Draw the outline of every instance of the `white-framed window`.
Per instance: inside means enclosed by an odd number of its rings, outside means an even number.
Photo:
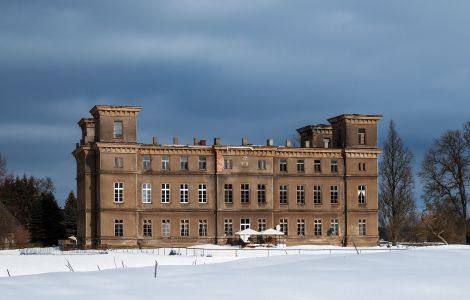
[[[366,186],[364,185],[359,185],[358,188],[358,203],[361,204],[365,204],[366,202]]]
[[[285,236],[289,235],[288,234],[288,219],[286,218],[281,218],[280,221],[280,231],[284,233]]]
[[[359,219],[358,223],[359,235],[361,236],[365,236],[367,233],[366,223],[366,219]]]
[[[304,161],[305,160],[297,160],[297,172],[301,173],[305,172]]]
[[[114,202],[116,203],[120,203],[124,202],[124,183],[122,182],[115,182],[114,185]]]
[[[180,159],[180,170],[186,171],[190,169],[189,168],[188,157],[186,156],[181,156]]]
[[[232,169],[233,165],[232,164],[232,160],[230,159],[224,159],[224,169]]]
[[[330,232],[332,236],[338,236],[339,234],[339,223],[338,219],[334,218],[335,219],[331,219],[330,228]]]
[[[258,169],[261,170],[266,170],[266,160],[258,160]]]
[[[146,237],[152,237],[152,220],[148,219],[144,219],[143,224],[143,236]]]
[[[249,203],[250,193],[250,189],[249,184],[241,184],[241,203]]]
[[[182,183],[184,184],[180,184],[180,203],[189,203],[189,184],[188,184]]]
[[[264,218],[259,218],[258,221],[258,231],[261,232],[266,230],[267,228],[267,220]]]
[[[170,184],[168,183],[162,183],[161,186],[161,202],[164,203],[170,203]]]
[[[189,228],[190,224],[188,219],[181,219],[180,222],[180,236],[185,237],[189,236]]]
[[[363,145],[367,144],[366,143],[366,132],[365,128],[358,128],[357,132],[358,138],[358,144]]]
[[[247,229],[251,228],[250,227],[250,219],[248,218],[241,218],[240,221],[240,231]]]
[[[227,236],[232,236],[233,234],[233,226],[232,219],[224,219],[224,235]]]
[[[338,161],[336,160],[331,160],[331,166],[330,164],[331,173],[338,173]]]
[[[224,202],[227,203],[232,203],[233,201],[233,188],[232,184],[224,184]]]
[[[266,185],[264,184],[258,184],[258,189],[257,193],[258,197],[258,203],[266,203]]]
[[[313,200],[314,204],[322,204],[322,199],[321,186],[319,185],[315,185],[313,191]]]
[[[280,185],[280,191],[279,189],[280,195],[279,193],[280,204],[288,204],[288,189],[287,185]]]
[[[123,168],[123,157],[115,157],[114,163],[114,167],[117,168]]]
[[[339,203],[338,192],[338,186],[334,185],[332,186],[330,186],[330,196],[331,204],[337,204]]]
[[[161,229],[162,237],[170,237],[171,224],[169,219],[163,219],[161,222]]]
[[[149,155],[144,155],[143,158],[143,169],[144,171],[148,171],[151,170],[151,156]]]
[[[297,235],[300,236],[305,236],[305,219],[297,219]]]
[[[123,137],[123,122],[121,121],[114,121],[113,128],[113,130],[114,138],[119,139]]]
[[[143,183],[142,186],[142,202],[145,203],[151,203],[152,201],[152,187],[151,183]]]
[[[115,219],[114,222],[114,236],[118,237],[122,237],[123,235],[124,228],[124,224],[122,219]]]
[[[324,138],[323,141],[324,148],[330,148],[331,140],[330,138]]]
[[[316,173],[320,173],[321,171],[321,160],[314,160],[314,172]]]
[[[199,156],[199,170],[202,171],[206,171],[207,169],[207,158],[204,156]]]
[[[198,197],[199,203],[207,203],[207,185],[205,184],[199,184],[198,189]]]
[[[303,185],[298,185],[296,188],[296,194],[297,204],[305,204],[305,189]]]
[[[314,219],[314,236],[322,236],[322,219]]]
[[[165,156],[167,155],[163,156],[162,155],[161,162],[161,170],[165,171],[170,170],[170,160],[169,156]]]
[[[207,220],[203,219],[199,220],[199,229],[198,227],[199,236],[204,237],[202,236],[207,236]]]
[[[281,159],[279,164],[280,172],[287,172],[287,159]]]

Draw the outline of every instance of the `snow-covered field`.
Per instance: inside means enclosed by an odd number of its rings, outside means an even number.
[[[286,252],[274,251],[268,257],[266,251],[239,252],[236,257],[232,251],[219,251],[205,252],[205,256],[171,256],[153,253],[134,253],[112,252],[100,255],[19,255],[19,251],[0,251],[0,276],[6,276],[7,267],[13,277],[0,277],[0,299],[145,299],[363,299],[470,299],[470,246],[442,246],[440,247],[416,248],[403,251],[362,251],[360,255],[353,251],[332,252],[326,251],[301,251],[300,255],[291,250]],[[159,264],[157,277],[153,278],[155,259]],[[76,272],[69,272],[65,265],[68,260]],[[248,255],[257,257],[243,258]]]

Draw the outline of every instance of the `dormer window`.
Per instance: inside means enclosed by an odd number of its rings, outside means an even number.
[[[114,121],[114,138],[118,139],[123,137],[123,125],[122,121]]]
[[[358,128],[358,144],[361,145],[365,145],[366,141],[366,132],[365,128]]]

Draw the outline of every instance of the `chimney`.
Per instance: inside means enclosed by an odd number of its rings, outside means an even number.
[[[220,138],[216,137],[218,138],[214,138],[214,145],[218,145],[217,146],[221,145],[221,141]]]
[[[242,146],[247,146],[248,144],[248,139],[246,138],[242,138]]]
[[[198,137],[197,139],[195,136],[194,141],[194,145],[198,145],[199,143]]]
[[[307,139],[304,143],[304,147],[306,148],[310,148],[310,141],[308,140]]]
[[[286,144],[286,147],[292,147],[292,143],[290,139],[287,139],[286,142],[285,146]]]
[[[205,139],[201,139],[199,142],[199,145],[204,146],[206,146],[206,140]]]
[[[271,138],[267,140],[267,146],[274,146],[274,142],[272,138]]]
[[[179,141],[178,137],[174,136],[176,137],[173,137],[173,144],[175,145],[179,145]]]
[[[153,145],[157,145],[158,143],[158,138],[155,136],[153,136],[152,141]]]

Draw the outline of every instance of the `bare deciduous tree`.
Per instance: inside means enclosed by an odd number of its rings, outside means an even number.
[[[5,160],[1,154],[0,155],[0,182],[3,182],[4,177],[5,177],[7,172],[6,165],[6,158]]]
[[[423,162],[420,174],[424,184],[424,193],[423,197],[426,205],[431,211],[434,207],[438,207],[445,203],[449,204],[449,206],[460,220],[459,224],[462,235],[460,242],[469,242],[469,234],[467,226],[467,221],[468,217],[467,206],[468,197],[466,189],[470,184],[470,125],[468,122],[463,130],[450,130],[446,132],[440,137],[436,139],[427,153]]]
[[[379,201],[379,213],[381,225],[383,226],[388,234],[391,241],[395,244],[400,240],[400,236],[401,230],[405,227],[407,222],[414,216],[415,208],[415,202],[413,198],[413,194],[414,182],[411,164],[413,157],[412,153],[409,149],[405,147],[401,139],[396,131],[394,122],[391,120],[389,125],[387,138],[383,147],[383,155],[379,165],[380,184]]]

